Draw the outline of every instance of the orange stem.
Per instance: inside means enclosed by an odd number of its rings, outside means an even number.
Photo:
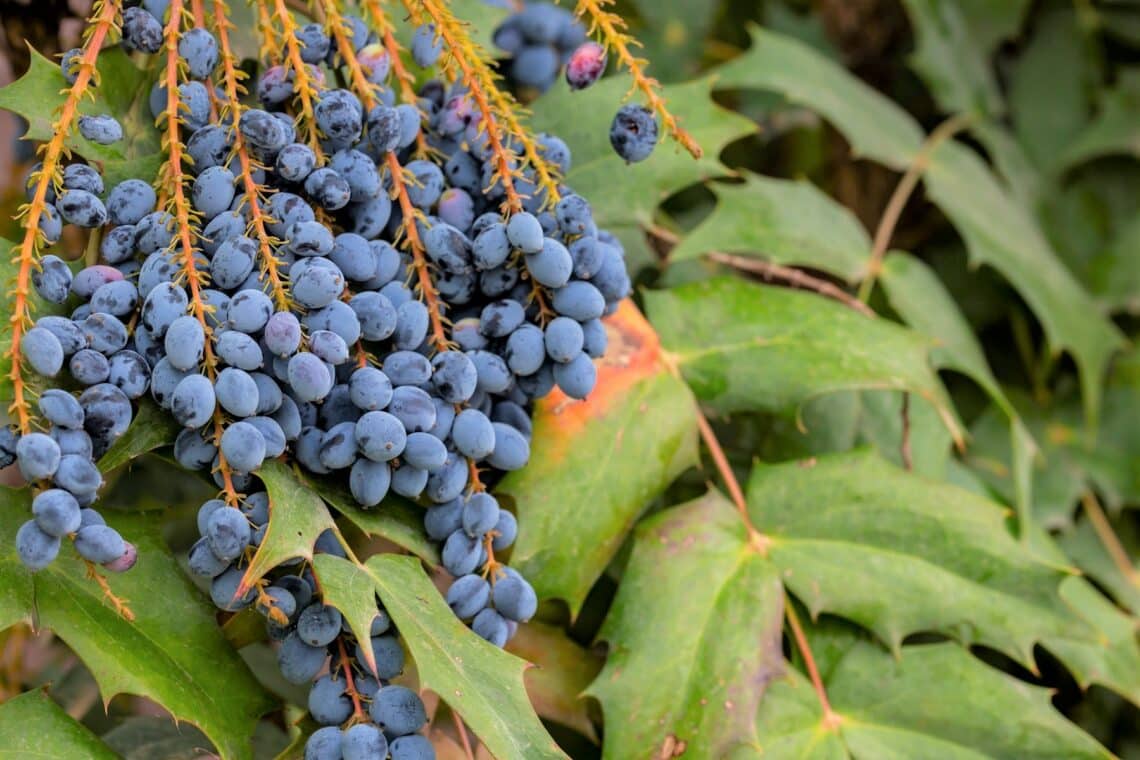
[[[284,0],[275,0],[276,15],[281,26],[282,37],[289,66],[294,74],[294,85],[301,107],[300,125],[306,127],[309,146],[319,159],[324,157],[320,145],[318,130],[315,123],[312,97],[314,92],[310,75],[302,58],[300,46],[295,35],[296,25],[286,5]]]
[[[272,237],[267,230],[265,217],[261,209],[262,188],[253,180],[253,165],[240,130],[236,129],[232,131],[234,136],[234,151],[239,161],[241,178],[250,210],[250,223],[258,243],[261,265],[270,283],[276,308],[281,311],[289,310],[291,304],[288,290],[279,269],[279,262],[272,248]],[[235,59],[229,37],[229,30],[232,25],[228,19],[228,9],[224,0],[214,0],[215,29],[220,47],[224,87],[231,117],[236,124],[242,111],[238,72],[234,64]]]
[[[104,1],[98,7],[91,23],[90,32],[77,65],[76,79],[69,89],[54,126],[53,135],[43,150],[41,167],[35,189],[24,219],[25,234],[13,263],[18,265],[12,297],[12,334],[9,355],[11,365],[9,376],[13,385],[13,400],[9,410],[15,414],[20,433],[25,434],[31,431],[31,417],[25,395],[20,346],[24,331],[30,320],[31,307],[28,298],[32,271],[38,264],[42,235],[39,226],[46,203],[48,188],[52,186],[60,169],[61,160],[66,154],[66,140],[78,115],[78,106],[94,74],[98,54],[116,19],[119,3]]]
[[[392,176],[393,188],[403,213],[403,225],[404,233],[413,257],[413,264],[418,281],[419,288],[429,312],[431,327],[431,341],[436,351],[447,351],[449,346],[438,294],[431,279],[426,258],[416,225],[416,211],[409,198],[403,177],[403,169],[394,153],[390,152],[386,155],[387,165]]]
[[[785,608],[786,616],[798,649],[802,656],[811,681],[823,713],[822,724],[827,731],[835,731],[842,721],[841,716],[832,709],[815,660],[797,615],[791,603],[786,603]]]
[[[421,4],[435,23],[437,32],[448,46],[451,58],[460,68],[463,80],[483,117],[483,127],[488,139],[496,168],[496,173],[503,185],[505,195],[504,212],[517,213],[523,211],[523,203],[514,186],[514,176],[518,169],[512,165],[515,155],[503,145],[497,123],[481,78],[475,71],[456,35],[457,21],[448,13],[443,12],[434,0],[419,0]],[[487,71],[482,71],[483,76],[487,76]]]

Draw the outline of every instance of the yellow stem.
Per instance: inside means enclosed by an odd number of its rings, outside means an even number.
[[[646,60],[636,57],[629,47],[637,42],[625,32],[625,22],[621,17],[605,10],[604,6],[612,4],[612,0],[578,0],[574,15],[584,19],[589,18],[590,33],[601,32],[601,43],[614,52],[622,66],[628,70],[634,81],[634,89],[642,92],[650,109],[660,116],[667,132],[695,158],[701,158],[703,151],[692,135],[682,128],[675,117],[668,109],[664,99],[660,93],[660,83],[645,73]]]

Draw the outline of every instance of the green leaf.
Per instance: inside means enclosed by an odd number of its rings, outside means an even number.
[[[564,598],[575,617],[592,586],[613,558],[641,513],[681,472],[697,462],[695,406],[685,384],[666,370],[656,335],[633,305],[627,301],[607,323],[609,350],[598,366],[598,388],[586,401],[574,401],[557,392],[537,405],[531,459],[526,467],[509,475],[495,490],[505,506],[513,505],[519,521],[519,536],[510,563],[532,582],[540,598]]]
[[[357,641],[366,642],[371,638],[370,628],[378,609],[375,589],[371,578],[354,563],[336,556],[322,553],[313,557],[313,571],[319,581],[324,603],[340,611],[349,625]],[[375,656],[371,646],[363,646],[362,650],[368,667],[376,673]]]
[[[634,0],[642,24],[635,29],[635,35],[645,47],[645,56],[651,63],[648,70],[649,74],[663,81],[674,81],[694,74],[700,61],[707,34],[716,16],[718,4],[709,0]]]
[[[152,450],[172,444],[181,428],[169,413],[161,409],[148,398],[143,398],[139,402],[137,411],[127,431],[110,446],[97,463],[103,472],[109,472]]]
[[[710,76],[682,84],[668,85],[663,88],[663,95],[683,127],[689,131],[705,151],[702,159],[696,160],[665,137],[652,156],[641,163],[626,165],[615,153],[608,139],[611,118],[632,84],[629,76],[619,75],[605,78],[587,90],[572,92],[566,87],[555,87],[535,104],[531,125],[535,130],[555,133],[566,142],[572,153],[572,165],[565,180],[570,187],[589,200],[598,226],[615,231],[619,228],[640,228],[652,223],[657,205],[679,190],[712,177],[725,176],[731,172],[717,158],[726,144],[755,131],[755,125],[748,120],[715,104],[710,96],[715,79]]]
[[[934,405],[953,435],[960,436],[959,424],[943,388],[928,363],[928,340],[893,323],[863,315],[839,303],[811,293],[750,283],[736,278],[719,278],[664,291],[651,291],[644,294],[648,311],[667,351],[672,354],[697,397],[720,412],[761,409],[779,411],[797,410],[804,402],[822,394],[854,389],[892,389],[910,391]]]
[[[931,360],[937,367],[957,370],[977,382],[1008,415],[1016,414],[993,374],[974,331],[936,274],[922,261],[903,252],[891,251],[884,260],[881,280],[891,307],[912,327],[938,341],[939,345],[931,352]]]
[[[744,172],[745,183],[741,184],[713,183],[708,186],[718,200],[714,211],[688,234],[670,254],[670,260],[679,261],[698,257],[709,250],[757,256],[780,264],[805,266],[830,273],[854,283],[864,272],[871,245],[868,235],[854,215],[809,182],[777,179]]]
[[[335,528],[335,524],[320,496],[304,482],[298,478],[290,467],[282,462],[274,460],[264,463],[256,474],[264,484],[269,496],[269,520],[266,534],[246,570],[236,595],[242,595],[272,569],[291,560],[312,560],[314,543],[325,530]]]
[[[1065,569],[1041,560],[1039,554],[1015,540],[1006,529],[1003,508],[967,492],[896,469],[871,454],[856,453],[756,468],[747,488],[748,503],[753,522],[772,539],[770,555],[786,585],[816,615],[822,612],[837,614],[870,629],[897,652],[903,638],[916,631],[934,631],[997,649],[1032,668],[1034,644],[1041,644],[1062,658],[1082,683],[1096,680],[1134,701],[1140,696],[1140,653],[1133,639],[1109,638],[1074,611],[1057,590],[1066,576]],[[859,583],[851,583],[852,568],[859,568]]]
[[[1004,112],[1004,106],[995,79],[989,68],[989,60],[969,26],[965,15],[957,3],[940,0],[905,0],[903,4],[915,33],[916,49],[911,61],[912,65],[927,84],[934,98],[945,111],[973,113],[988,117],[998,117]]]
[[[859,394],[858,445],[871,444],[883,458],[899,466],[906,466],[901,450],[903,439],[903,417],[902,413],[904,393],[895,391],[864,391]],[[907,412],[910,467],[916,473],[935,479],[943,479],[951,455],[953,439],[933,407],[928,404],[916,403],[912,398],[908,403]]]
[[[605,758],[672,757],[669,747],[684,746],[686,753],[699,758],[726,757],[735,745],[759,742],[753,719],[767,683],[784,671],[781,641],[784,606],[783,588],[774,567],[749,540],[741,517],[721,495],[713,493],[655,516],[638,527],[633,552],[612,608],[599,636],[611,645],[606,666],[587,692],[601,702],[606,721],[604,752]]]
[[[772,684],[756,718],[763,758],[854,758],[858,760],[906,760],[912,758],[938,758],[942,760],[977,760],[1002,757],[1036,760],[1108,759],[1113,756],[1093,739],[1067,720],[1051,705],[1049,690],[1023,682],[985,665],[951,642],[904,647],[897,658],[871,643],[859,641],[852,643],[824,673],[824,685],[830,702],[841,721],[837,733],[823,729],[820,707],[807,679],[796,671],[788,680]]]
[[[418,560],[411,557],[384,554],[373,556],[361,570],[370,576],[384,606],[400,631],[415,661],[421,686],[432,690],[461,715],[490,753],[495,757],[535,759],[566,757],[547,733],[529,703],[523,681],[524,662],[481,639],[456,618],[423,571]]]
[[[0,704],[0,741],[4,745],[3,755],[10,760],[39,760],[43,758],[84,758],[88,760],[114,760],[117,756],[95,734],[70,716],[40,689],[13,697]]]
[[[1086,39],[1075,9],[1060,7],[1036,14],[1034,32],[1024,50],[1011,67],[1009,87],[1010,110],[1016,135],[1035,165],[1044,169],[1053,167],[1059,157],[1071,152],[1074,140],[1088,121],[1090,82],[1100,77],[1095,64],[1096,54]]]
[[[590,683],[595,679],[602,667],[602,659],[571,640],[561,628],[534,621],[519,627],[519,629],[506,646],[507,651],[535,665],[526,671],[525,680],[530,700],[539,716],[570,727],[597,744],[598,738],[594,725],[589,716],[588,704],[583,695]]]
[[[199,760],[210,755],[209,740],[192,726],[180,725],[166,717],[137,715],[126,718],[103,736],[103,740],[125,760]],[[253,757],[269,760],[287,743],[284,732],[264,720],[258,724],[252,739]]]
[[[1078,364],[1089,421],[1096,422],[1100,405],[1099,385],[1110,355],[1122,344],[1122,334],[1099,313],[1089,295],[1062,265],[1029,212],[995,178],[979,157],[965,146],[952,141],[943,143],[932,152],[924,177],[928,197],[944,211],[963,238],[974,261],[995,267],[1018,291],[1040,319],[1051,347],[1070,350]],[[792,101],[817,111],[844,134],[855,153],[901,172],[912,164],[926,137],[912,116],[840,67],[800,43],[754,28],[752,49],[719,70],[718,86],[775,90]]]
[[[1102,94],[1099,113],[1095,119],[1066,145],[1058,160],[1059,170],[1067,170],[1092,159],[1118,154],[1140,156],[1140,84],[1134,79]]]
[[[101,163],[108,189],[126,178],[141,177],[148,180],[156,175],[161,157],[159,136],[147,102],[152,79],[148,73],[138,68],[117,45],[100,51],[96,64],[100,79],[100,87],[91,89],[95,98],[83,98],[78,112],[88,115],[110,114],[120,121],[124,134],[123,140],[108,146],[88,141],[75,129],[66,142],[67,147],[87,159]],[[0,89],[0,107],[26,118],[30,126],[25,138],[42,141],[52,138],[57,109],[65,102],[67,85],[58,64],[31,49],[29,69],[20,79]]]
[[[1057,539],[1062,549],[1085,572],[1112,595],[1118,604],[1135,615],[1140,612],[1140,589],[1130,578],[1126,577],[1112,560],[1089,520],[1081,519],[1070,529],[1060,534]],[[1136,573],[1140,574],[1135,558],[1140,556],[1140,534],[1133,521],[1125,519],[1114,522],[1112,526],[1117,536],[1125,546]]]
[[[386,539],[416,555],[436,567],[440,563],[439,546],[428,538],[423,527],[424,509],[391,492],[378,507],[366,510],[361,508],[342,483],[327,478],[312,480],[311,487],[330,506],[346,517],[367,535]]]
[[[70,646],[95,676],[105,701],[120,693],[140,694],[162,705],[178,719],[195,724],[210,738],[223,758],[249,758],[249,738],[258,717],[274,705],[228,644],[215,623],[214,609],[185,575],[161,539],[161,514],[142,515],[108,512],[107,521],[138,547],[138,562],[131,571],[106,578],[115,594],[128,600],[137,619],[130,623],[106,602],[98,585],[85,577],[85,566],[71,547],[66,545],[52,566],[34,575],[24,568],[11,548],[0,554],[0,602],[4,624],[11,624],[13,612],[54,632]],[[16,528],[30,515],[29,491],[0,490],[0,546],[13,547]]]

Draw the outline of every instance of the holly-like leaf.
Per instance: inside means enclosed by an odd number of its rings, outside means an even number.
[[[178,724],[166,717],[136,715],[127,718],[101,737],[124,760],[202,760],[209,757],[210,745],[206,738],[192,726]],[[258,724],[251,740],[254,757],[266,760],[276,756],[278,751],[288,743],[283,731],[267,721],[263,721]]]
[[[546,731],[529,703],[523,680],[526,663],[481,639],[456,618],[425,574],[417,559],[383,553],[369,559],[362,570],[370,576],[383,604],[395,623],[411,652],[422,687],[433,690],[459,714],[494,757],[523,759],[566,758]]]
[[[3,755],[11,760],[39,760],[45,758],[84,758],[88,760],[115,760],[116,754],[87,728],[70,716],[40,689],[9,698],[0,705],[0,740],[3,744]]]
[[[1048,690],[1018,680],[984,664],[951,642],[904,647],[897,658],[870,642],[854,640],[824,672],[824,685],[832,708],[839,717],[839,728],[823,728],[820,707],[808,679],[795,670],[788,679],[771,685],[757,715],[758,747],[764,758],[854,758],[861,760],[940,758],[959,760],[1010,757],[1028,760],[1107,760],[1112,756],[1091,737],[1063,717],[1051,704]]]
[[[1063,265],[1029,212],[998,182],[979,156],[960,143],[948,140],[933,150],[923,176],[928,197],[944,211],[966,243],[972,260],[995,267],[1026,300],[1042,324],[1051,347],[1070,351],[1079,367],[1088,419],[1096,421],[1100,406],[1100,382],[1109,358],[1122,344],[1122,334],[1098,312],[1090,296]],[[839,66],[801,43],[760,29],[753,29],[751,49],[719,70],[718,86],[772,90],[821,114],[845,135],[854,152],[902,172],[912,164],[926,136],[910,114]]]
[[[264,463],[257,473],[269,495],[269,520],[266,533],[246,571],[235,595],[241,596],[269,571],[289,560],[312,559],[315,541],[325,531],[336,526],[320,496],[296,476],[289,466],[279,461],[274,460]]]
[[[957,370],[977,382],[1008,415],[1016,414],[993,374],[974,331],[942,283],[931,269],[920,260],[903,252],[892,251],[884,259],[881,280],[891,307],[913,328],[937,340],[939,344],[931,353],[931,360],[937,367]]]
[[[807,400],[826,393],[855,389],[890,389],[911,391],[934,406],[955,438],[960,435],[959,424],[942,385],[928,363],[929,340],[886,320],[867,317],[839,303],[811,293],[745,282],[738,278],[725,277],[645,294],[649,315],[666,349],[674,358],[697,397],[720,412],[747,410],[795,411]]]
[[[905,0],[903,4],[915,31],[916,49],[912,57],[911,64],[926,83],[936,101],[947,111],[973,113],[988,117],[1000,116],[1005,108],[989,65],[989,61],[969,27],[964,13],[957,3],[934,0]]]
[[[1105,547],[1103,540],[1097,533],[1089,519],[1085,518],[1057,537],[1058,543],[1067,555],[1089,576],[1108,591],[1119,605],[1134,614],[1140,613],[1140,588],[1111,558]],[[1135,557],[1140,557],[1140,532],[1131,520],[1123,519],[1112,524],[1115,533],[1125,547],[1133,567],[1133,574],[1140,574]]]
[[[561,628],[533,621],[519,628],[505,650],[537,666],[527,670],[524,676],[530,700],[539,716],[572,728],[593,741],[598,742],[597,733],[588,713],[588,704],[583,694],[602,668],[602,659],[571,640]]]
[[[530,461],[526,467],[509,475],[495,491],[505,505],[513,504],[521,529],[510,562],[532,582],[541,598],[563,598],[575,616],[592,586],[613,558],[642,511],[682,471],[697,462],[696,421],[694,402],[684,383],[667,371],[656,334],[631,302],[626,301],[606,323],[610,346],[599,364],[597,389],[584,401],[573,400],[556,391],[537,405]]]
[[[422,508],[393,493],[389,494],[379,506],[367,510],[360,507],[342,483],[325,478],[312,480],[312,487],[326,503],[343,515],[367,535],[383,538],[394,543],[433,565],[440,564],[439,546],[428,538],[424,530]]]
[[[0,608],[5,625],[12,623],[11,612],[52,631],[66,642],[92,672],[107,703],[118,693],[140,694],[164,706],[175,718],[195,724],[210,738],[223,758],[250,758],[249,738],[258,717],[274,704],[226,641],[215,623],[214,609],[188,579],[161,539],[159,514],[106,513],[107,521],[138,547],[138,561],[132,571],[109,575],[107,582],[114,593],[129,602],[136,620],[123,619],[104,598],[99,586],[85,576],[86,567],[69,545],[62,547],[59,558],[45,570],[32,574],[21,565],[13,549],[16,529],[30,514],[30,492],[7,490],[0,491],[0,557]]]
[[[816,615],[822,612],[837,614],[871,630],[896,651],[906,635],[918,631],[937,631],[965,641],[994,647],[1032,668],[1034,644],[1040,643],[1062,658],[1081,682],[1099,681],[1134,701],[1140,696],[1140,650],[1132,638],[1108,638],[1090,621],[1077,615],[1058,591],[1069,570],[1041,560],[1040,555],[1011,536],[1005,524],[1005,511],[998,505],[957,488],[918,477],[866,453],[855,453],[756,468],[748,485],[748,503],[753,522],[773,540],[769,555],[785,584]],[[859,568],[859,583],[851,583],[852,568]]]
[[[759,742],[753,720],[768,682],[783,671],[781,636],[784,607],[783,589],[775,565],[763,557],[759,546],[749,541],[742,519],[722,496],[713,492],[700,499],[663,512],[638,527],[632,556],[610,613],[599,635],[611,645],[606,666],[587,692],[601,702],[606,721],[604,758],[670,757],[672,747],[682,747],[694,757],[728,757],[735,747]]]
[[[1135,77],[1127,83],[1102,93],[1099,115],[1086,126],[1064,150],[1059,159],[1060,169],[1067,170],[1084,162],[1100,157],[1118,154],[1140,156],[1140,84]]]
[[[171,415],[160,408],[150,398],[142,398],[139,403],[137,411],[126,432],[114,442],[98,461],[98,465],[103,472],[108,472],[126,464],[135,458],[153,450],[173,443],[181,428]]]
[[[665,138],[650,158],[640,163],[628,165],[614,152],[608,138],[612,117],[633,83],[626,74],[605,78],[587,90],[572,92],[566,87],[555,87],[536,104],[531,122],[534,130],[554,133],[566,142],[572,153],[572,165],[565,182],[590,202],[597,225],[623,237],[638,235],[643,227],[652,223],[657,206],[676,191],[713,177],[725,176],[731,172],[718,159],[719,152],[730,142],[753,132],[756,127],[752,122],[714,103],[711,96],[715,75],[680,84],[666,85],[662,90],[671,110],[702,147],[705,156],[697,161]],[[630,254],[634,269],[647,262],[643,257]]]
[[[372,579],[354,563],[336,556],[322,553],[313,557],[313,571],[320,585],[323,602],[337,609],[348,623],[357,641],[369,641],[371,624],[377,613],[376,593]],[[375,656],[371,647],[361,647],[368,667],[376,672]]]
[[[65,143],[71,150],[89,160],[101,164],[108,189],[126,178],[140,177],[148,181],[155,176],[160,161],[159,136],[147,102],[152,79],[117,46],[101,51],[96,64],[100,79],[99,88],[91,88],[94,98],[84,98],[79,108],[81,114],[114,116],[123,126],[124,139],[110,145],[101,145],[87,140],[75,129]],[[57,110],[65,101],[67,84],[58,64],[31,49],[29,69],[20,79],[0,89],[0,107],[24,117],[30,123],[26,138],[41,141],[52,138]]]
[[[679,261],[697,257],[710,250],[756,256],[781,264],[804,266],[827,272],[853,283],[863,274],[871,246],[870,238],[854,215],[807,181],[784,180],[746,173],[744,184],[711,183],[708,187],[717,197],[717,204],[712,213],[690,232],[670,254],[670,260]]]

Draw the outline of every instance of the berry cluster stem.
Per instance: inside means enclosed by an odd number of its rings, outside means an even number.
[[[284,311],[292,308],[288,289],[279,268],[279,262],[273,249],[274,239],[267,229],[267,221],[261,205],[265,190],[253,178],[253,163],[240,130],[234,128],[234,151],[240,166],[240,175],[250,212],[250,227],[258,243],[261,267],[271,286],[273,299],[277,310]],[[223,76],[223,87],[226,97],[225,107],[236,126],[240,118],[243,108],[241,97],[245,89],[240,80],[245,75],[237,67],[228,32],[234,27],[228,19],[228,9],[225,0],[214,0],[215,33],[218,39]]]
[[[276,12],[275,18],[280,26],[282,43],[285,49],[285,56],[289,69],[293,72],[294,86],[301,111],[299,125],[306,135],[308,144],[319,159],[324,156],[320,145],[319,132],[314,117],[314,101],[316,97],[316,90],[313,85],[313,80],[301,56],[301,47],[296,35],[297,25],[284,0],[274,0]]]
[[[95,66],[98,54],[109,33],[116,28],[116,21],[120,7],[119,3],[100,0],[94,7],[82,53],[78,61],[75,81],[68,90],[53,127],[53,137],[42,149],[42,166],[37,175],[32,200],[19,212],[23,217],[24,237],[17,248],[12,262],[17,268],[12,295],[12,313],[9,319],[13,331],[8,356],[11,365],[9,375],[13,388],[13,400],[9,409],[23,435],[31,431],[31,413],[27,399],[22,367],[21,340],[31,320],[30,287],[32,271],[38,266],[43,240],[40,224],[47,202],[48,189],[58,185],[62,160],[67,154],[66,141],[78,116],[78,107],[89,86],[97,77]]]
[[[588,22],[591,34],[600,33],[602,44],[614,52],[621,65],[628,70],[634,81],[634,88],[643,94],[650,110],[659,115],[671,136],[695,158],[701,158],[703,151],[692,135],[682,128],[677,119],[668,109],[664,99],[660,93],[660,83],[645,73],[646,60],[633,54],[630,46],[640,44],[626,32],[626,23],[620,16],[605,10],[614,0],[577,0],[575,15]]]
[[[505,145],[488,92],[498,90],[493,76],[484,61],[484,56],[453,14],[433,0],[419,0],[418,4],[434,22],[436,30],[448,48],[448,55],[444,58],[445,69],[451,65],[458,66],[461,77],[482,116],[483,126],[496,168],[492,183],[496,177],[502,182],[505,196],[504,211],[508,213],[517,213],[523,211],[523,202],[514,185],[514,180],[519,172],[515,154]],[[405,6],[411,6],[410,0],[405,0]]]
[[[197,270],[193,240],[196,234],[191,223],[192,212],[185,190],[186,177],[183,171],[183,148],[179,130],[181,105],[179,89],[180,59],[177,47],[184,11],[183,0],[171,0],[168,21],[164,31],[166,58],[164,73],[164,83],[167,90],[166,131],[163,139],[167,153],[164,187],[170,191],[169,206],[176,225],[177,237],[173,244],[180,250],[181,268],[190,292],[190,311],[201,326],[205,335],[203,363],[207,377],[213,382],[217,364],[211,338],[212,331],[207,318],[207,307],[200,296],[205,275]],[[219,446],[219,470],[222,476],[224,496],[227,503],[235,506],[240,500],[232,481],[231,470],[220,448],[220,440],[224,424],[220,408],[216,406],[213,415],[215,441]]]

